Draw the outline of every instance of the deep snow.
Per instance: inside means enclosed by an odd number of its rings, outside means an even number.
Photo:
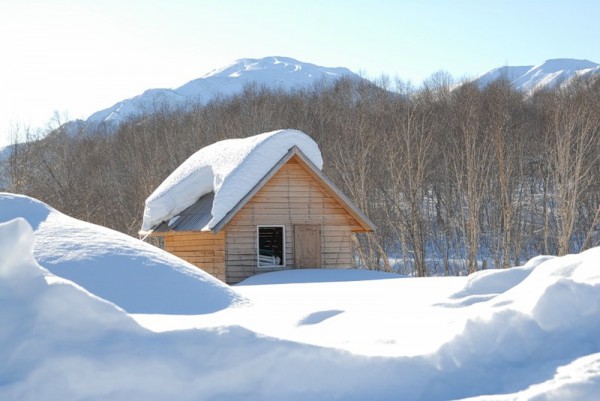
[[[307,135],[300,131],[288,129],[264,133],[245,138],[223,140],[203,148],[192,155],[167,177],[146,200],[142,227],[140,233],[147,233],[163,221],[168,221],[203,196],[211,191],[215,193],[212,210],[212,218],[204,229],[212,229],[269,171],[295,145],[321,170],[323,162],[318,145]]]
[[[214,313],[171,315],[132,315],[67,280],[59,278],[38,265],[34,258],[45,253],[37,248],[51,231],[44,231],[49,207],[28,198],[5,196],[0,206],[3,221],[8,214],[24,214],[34,227],[22,219],[0,224],[0,379],[0,400],[76,399],[97,400],[242,400],[371,399],[394,400],[595,400],[600,392],[600,248],[564,257],[539,257],[516,269],[483,271],[467,277],[409,278],[374,272],[347,270],[315,270],[266,273],[233,288],[231,294],[243,294],[250,302],[233,305]],[[66,254],[71,250],[91,255],[77,264],[101,271],[111,260],[90,256],[101,252],[98,241],[116,233],[93,225],[79,244],[58,235],[51,238]],[[144,263],[140,255],[150,251],[137,241],[127,245],[138,250],[138,256],[128,259],[131,265]],[[131,297],[146,297],[136,284],[129,281]],[[208,303],[213,295],[200,285],[200,299]],[[112,281],[122,280],[119,272],[111,271]],[[135,273],[140,276],[152,270],[140,270]],[[183,276],[194,282],[198,277]]]
[[[25,218],[35,231],[35,259],[53,273],[77,283],[91,292],[118,305],[129,312],[174,314],[207,313],[216,311],[244,301],[241,297],[221,282],[190,264],[149,244],[112,230],[69,217],[34,199],[14,194],[0,193],[0,222],[20,217]]]

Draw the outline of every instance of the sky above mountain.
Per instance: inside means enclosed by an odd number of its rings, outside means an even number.
[[[600,62],[600,49],[596,42],[600,32],[597,16],[600,12],[600,3],[594,0],[576,0],[569,2],[550,0],[484,2],[476,0],[446,1],[315,1],[262,0],[253,2],[230,0],[218,2],[178,1],[57,0],[50,2],[38,0],[0,1],[0,110],[0,146],[7,143],[15,126],[45,127],[57,111],[62,120],[82,118],[150,88],[175,88],[237,59],[285,56],[327,67],[344,66],[371,79],[383,74],[418,84],[436,71],[445,70],[457,78],[474,77],[504,65],[534,65],[553,58],[574,58]]]

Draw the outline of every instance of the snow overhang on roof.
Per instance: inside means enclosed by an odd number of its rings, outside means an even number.
[[[204,195],[200,199],[177,215],[172,218],[168,221],[164,221],[157,226],[153,231],[153,233],[163,233],[171,231],[201,231],[212,219],[212,209],[215,195],[213,191]]]
[[[324,175],[319,168],[310,161],[297,146],[293,146],[288,152],[279,162],[275,164],[267,174],[240,200],[236,206],[229,211],[227,215],[214,226],[213,231],[216,232],[220,231],[235,215],[277,172],[277,171],[293,157],[297,157],[299,162],[304,165],[311,176],[322,183],[324,188],[354,217],[362,228],[364,232],[371,232],[375,230],[375,226],[365,214],[357,207],[353,203],[337,186]]]
[[[147,199],[144,212],[144,217],[140,234],[148,234],[155,230],[161,223],[170,221],[205,195],[211,192],[215,193],[211,211],[212,219],[201,229],[208,232],[229,213],[240,201],[286,154],[294,145],[320,170],[323,164],[322,157],[317,144],[308,136],[300,131],[287,129],[269,132],[247,138],[224,140],[203,148],[191,156],[170,175]]]
[[[285,154],[253,188],[218,222],[209,230],[215,233],[220,231],[244,206],[277,172],[285,164],[294,157],[304,166],[309,174],[323,185],[324,189],[332,195],[356,220],[361,227],[363,232],[374,232],[375,226],[370,220],[352,201],[310,161],[296,145]],[[168,222],[163,222],[152,232],[159,233],[174,231],[197,231],[206,230],[206,226],[212,218],[211,209],[215,198],[212,192],[203,196],[194,203]]]

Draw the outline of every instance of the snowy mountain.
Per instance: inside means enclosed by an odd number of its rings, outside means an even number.
[[[259,59],[240,59],[229,65],[212,71],[175,89],[150,89],[139,95],[119,102],[108,108],[94,113],[87,119],[85,123],[94,123],[109,122],[118,124],[130,117],[152,111],[165,105],[171,108],[181,107],[192,104],[203,104],[219,96],[230,96],[241,92],[246,85],[253,83],[275,89],[288,90],[310,85],[320,80],[334,80],[346,76],[355,77],[359,76],[345,68],[332,68],[319,66],[285,57],[266,57]]]
[[[475,81],[480,87],[484,87],[498,78],[505,77],[512,83],[515,88],[530,94],[537,90],[544,89],[549,89],[559,85],[567,84],[572,78],[580,76],[589,76],[600,73],[600,64],[595,63],[587,60],[565,59],[550,59],[539,65],[533,66],[506,66],[494,69],[478,77]]]

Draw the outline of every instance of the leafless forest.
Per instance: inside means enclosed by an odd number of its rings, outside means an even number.
[[[75,134],[67,132],[58,120],[43,139],[37,139],[26,129],[17,129],[11,155],[0,165],[3,190],[33,196],[74,217],[109,227],[136,236],[141,224],[145,199],[177,166],[198,149],[221,139],[251,135],[282,128],[294,128],[306,132],[319,144],[325,161],[324,172],[379,226],[376,234],[357,238],[356,249],[359,263],[369,268],[393,269],[401,273],[419,275],[452,275],[484,268],[515,266],[538,254],[567,254],[600,245],[600,79],[574,82],[566,88],[540,92],[528,97],[512,89],[507,81],[499,80],[482,89],[469,82],[453,88],[448,77],[438,73],[417,90],[382,78],[377,86],[365,81],[340,80],[332,86],[321,84],[291,93],[248,86],[241,95],[182,110],[171,110],[158,104],[153,112],[131,120],[113,132],[104,127]]]

